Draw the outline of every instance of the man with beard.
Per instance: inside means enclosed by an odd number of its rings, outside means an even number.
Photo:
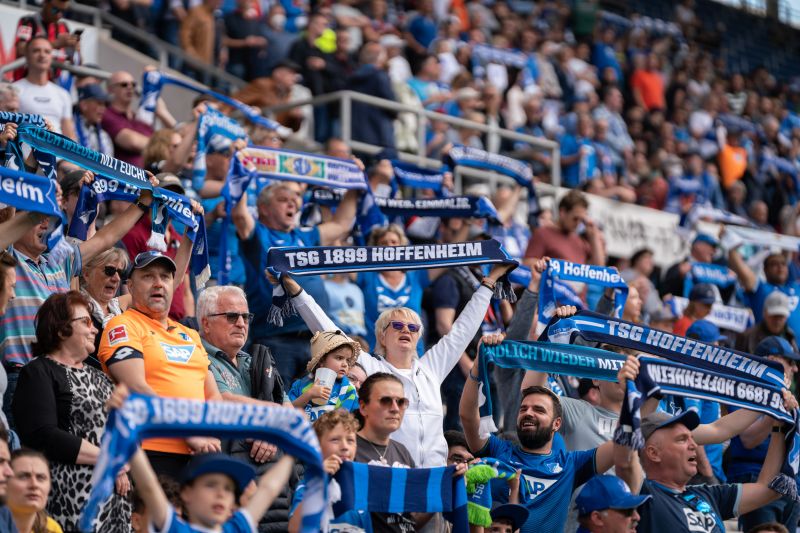
[[[8,434],[7,429],[0,424],[0,531],[11,533],[17,533],[18,531],[10,511],[6,506],[7,484],[9,478],[13,476],[13,472],[10,466],[10,450],[8,444]]]
[[[482,437],[479,430],[480,420],[478,399],[479,359],[477,357],[461,396],[460,413],[465,435],[471,451],[478,456],[488,456],[500,459],[521,470],[522,480],[527,489],[527,499],[519,502],[531,511],[529,518],[521,529],[521,533],[554,533],[563,531],[572,492],[595,475],[609,469],[613,463],[613,442],[605,442],[598,447],[582,451],[566,451],[562,437],[556,435],[563,422],[563,411],[559,397],[546,387],[532,386],[524,389],[518,414],[516,430],[520,444],[516,445],[492,435],[487,438]],[[487,335],[481,341],[490,344],[496,344],[502,341],[504,335]],[[626,465],[616,472],[621,476],[630,476],[632,465]]]

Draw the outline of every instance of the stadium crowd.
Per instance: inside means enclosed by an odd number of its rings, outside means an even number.
[[[688,0],[676,5],[674,22],[610,15],[593,2],[538,1],[519,13],[507,2],[421,0],[410,5],[382,0],[326,2],[111,1],[112,13],[249,82],[226,102],[204,93],[181,110],[169,110],[156,91],[147,109],[148,79],[159,71],[114,72],[108,80],[78,75],[67,92],[52,61],[77,59],[81,41],[64,20],[69,0],[45,0],[38,13],[19,20],[16,53],[27,61],[0,90],[0,145],[7,151],[0,190],[10,195],[0,214],[0,427],[0,532],[79,532],[79,520],[109,453],[102,446],[109,410],[123,408],[130,394],[275,407],[302,412],[318,438],[323,468],[333,481],[349,463],[416,469],[448,467],[447,476],[466,477],[470,526],[476,532],[726,531],[725,521],[737,518],[742,532],[797,531],[796,375],[800,359],[800,277],[798,179],[800,148],[797,87],[762,70],[736,74],[695,40],[701,27]],[[300,463],[271,441],[199,434],[185,438],[156,435],[143,441],[116,478],[91,527],[98,532],[187,531],[303,531],[313,486]],[[337,106],[302,106],[274,113],[274,122],[253,120],[246,106],[264,109],[343,88],[558,142],[563,190],[552,209],[517,209],[534,184],[551,182],[552,155],[531,144],[431,120],[425,138],[427,156],[458,163],[454,150],[464,147],[522,163],[534,177],[530,186],[511,178],[492,189],[480,181],[456,192],[448,171],[430,188],[401,180],[397,153],[418,151],[415,116],[353,104],[352,139],[378,146],[379,155],[355,154],[341,138]],[[603,228],[589,217],[589,194],[679,214],[687,255],[661,272],[654,250],[644,247],[627,257],[610,256]],[[338,247],[367,244],[381,250],[418,245],[461,251],[465,242],[500,241],[504,257],[425,266],[398,261],[390,268],[331,268],[310,272],[277,269],[273,252],[296,248],[337,256]],[[394,480],[369,492],[370,504],[392,490],[383,512],[325,506],[325,527],[333,531],[459,531],[442,512],[405,511],[419,494]],[[493,214],[427,216],[414,209],[369,219],[389,199],[491,198]],[[661,359],[712,372],[729,381],[711,396],[697,393],[711,378],[654,393],[644,385]],[[20,170],[55,179],[60,218],[22,201]],[[294,162],[234,193],[240,166],[255,172],[259,152]],[[315,165],[356,170],[363,187],[324,186]],[[521,351],[557,353],[575,370],[523,361],[499,363]],[[579,369],[591,357],[613,362],[613,372],[593,373]],[[769,403],[737,391],[751,386],[776,393]],[[601,341],[582,328],[593,320],[610,331]],[[516,298],[498,297],[511,282]],[[560,281],[570,267],[581,273]]]

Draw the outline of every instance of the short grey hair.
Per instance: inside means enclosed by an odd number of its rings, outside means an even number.
[[[259,194],[257,198],[257,205],[268,205],[274,195],[280,190],[287,190],[295,192],[290,185],[285,182],[277,182],[269,185],[262,190]]]
[[[237,286],[227,285],[208,287],[199,294],[196,306],[196,316],[198,321],[201,321],[209,315],[218,311],[218,300],[225,294],[231,294],[240,297],[247,305],[247,299],[243,290]]]

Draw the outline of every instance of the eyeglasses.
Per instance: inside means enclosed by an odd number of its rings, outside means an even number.
[[[635,510],[634,508],[629,508],[631,509],[610,509],[626,517],[631,517],[633,514]]]
[[[394,403],[396,403],[399,409],[404,410],[407,408],[410,402],[409,402],[408,398],[400,397],[396,397],[386,396],[382,397],[378,400],[381,406],[385,408],[391,408]]]
[[[458,454],[452,454],[448,459],[449,463],[460,464],[467,464],[475,458],[471,457],[465,457]]]
[[[413,323],[408,323],[400,321],[391,321],[384,330],[391,326],[395,330],[402,331],[406,326],[410,332],[415,333],[420,332],[421,325]]]
[[[111,86],[116,86],[124,88],[136,88],[137,84],[135,81],[126,81],[124,82],[119,82],[111,84]]]
[[[78,317],[70,320],[70,323],[74,322],[83,321],[84,325],[87,327],[91,327],[92,325],[92,319],[90,316],[86,315],[87,316]]]
[[[241,317],[247,324],[251,323],[254,317],[253,313],[226,312],[224,313],[218,313],[207,315],[210,317],[224,316],[229,324],[236,324]]]
[[[126,274],[126,270],[109,265],[103,267],[103,272],[105,276],[109,277],[113,277],[115,273],[119,275],[121,279]]]

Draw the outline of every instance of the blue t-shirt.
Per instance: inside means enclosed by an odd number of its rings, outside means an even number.
[[[247,239],[241,240],[239,249],[244,265],[246,278],[245,291],[251,312],[256,315],[250,329],[250,337],[255,340],[266,337],[307,330],[305,323],[299,315],[285,317],[283,327],[276,327],[268,322],[267,316],[272,304],[272,287],[265,277],[264,272],[267,266],[267,252],[272,247],[284,247],[289,246],[300,247],[319,246],[321,242],[318,227],[297,228],[288,233],[268,228],[259,222],[256,222],[254,231]],[[329,304],[323,281],[320,276],[298,276],[297,282],[323,309],[327,309]]]
[[[358,408],[358,395],[354,385],[350,383],[346,376],[336,379],[332,388],[328,401],[322,405],[318,405],[310,402],[304,406],[304,410],[310,421],[312,422],[319,418],[322,414],[338,409],[344,409],[350,413]],[[289,401],[293,402],[311,387],[313,386],[314,381],[310,374],[293,382],[288,394]]]
[[[651,499],[637,509],[641,518],[637,528],[638,533],[684,532],[725,533],[726,529],[723,522],[738,515],[738,506],[741,493],[741,484],[726,484],[710,486],[704,485],[688,486],[684,492],[678,492],[653,481],[644,480],[640,495],[652,495]]]
[[[230,257],[229,278],[228,282],[231,284],[242,285],[245,283],[245,274],[242,259],[239,253],[239,240],[237,236],[235,225],[231,222],[228,224],[227,237],[227,245]],[[222,220],[217,220],[207,228],[207,240],[209,256],[209,263],[213,278],[218,280],[217,275],[219,265],[220,241],[222,232],[223,224]],[[225,200],[221,197],[207,199],[202,199],[201,203],[206,214],[213,211],[220,202]]]
[[[757,323],[762,320],[764,301],[771,292],[778,289],[789,297],[790,316],[788,317],[787,324],[790,329],[794,332],[800,332],[800,311],[798,308],[798,301],[800,301],[800,285],[796,282],[789,282],[780,286],[768,283],[760,280],[754,292],[745,292],[745,302],[752,310]]]
[[[521,482],[526,486],[520,488],[521,495],[527,492],[527,500],[519,502],[531,511],[528,520],[520,529],[520,533],[561,533],[566,522],[572,491],[586,482],[597,473],[595,463],[595,449],[583,451],[566,451],[562,445],[554,444],[550,454],[533,454],[522,451],[519,447],[492,435],[483,449],[479,452],[479,456],[496,458],[522,470]]]
[[[18,530],[16,526],[10,511],[6,506],[0,506],[0,531],[11,533],[18,533]]]
[[[365,301],[363,292],[357,285],[349,281],[341,283],[326,278],[324,284],[329,301],[329,306],[327,313],[337,326],[349,335],[366,336],[367,332],[365,321]]]
[[[246,510],[239,510],[227,521],[222,525],[222,533],[256,533],[257,530],[256,525]],[[175,514],[174,509],[170,505],[164,528],[158,531],[151,523],[152,530],[158,533],[206,533],[208,529],[198,527],[194,527]]]
[[[353,526],[360,528],[366,533],[373,533],[372,525],[370,513],[363,510],[350,510],[338,516],[334,517],[329,526],[328,533],[337,533],[343,529],[343,526]],[[296,487],[289,513],[289,517],[293,516],[303,499],[306,488],[304,479]],[[351,527],[346,531],[353,531]]]
[[[427,49],[437,36],[438,31],[436,23],[431,17],[421,15],[417,15],[409,24],[407,29],[418,43]]]
[[[366,338],[373,352],[376,341],[374,330],[374,325],[379,315],[386,310],[401,307],[407,307],[421,315],[421,307],[423,291],[429,284],[428,272],[424,270],[412,270],[405,272],[405,277],[400,286],[395,289],[384,282],[379,272],[363,272],[358,274],[357,283],[367,297],[365,301],[365,317],[367,334]],[[424,343],[420,342],[417,346],[419,355],[423,353]]]

